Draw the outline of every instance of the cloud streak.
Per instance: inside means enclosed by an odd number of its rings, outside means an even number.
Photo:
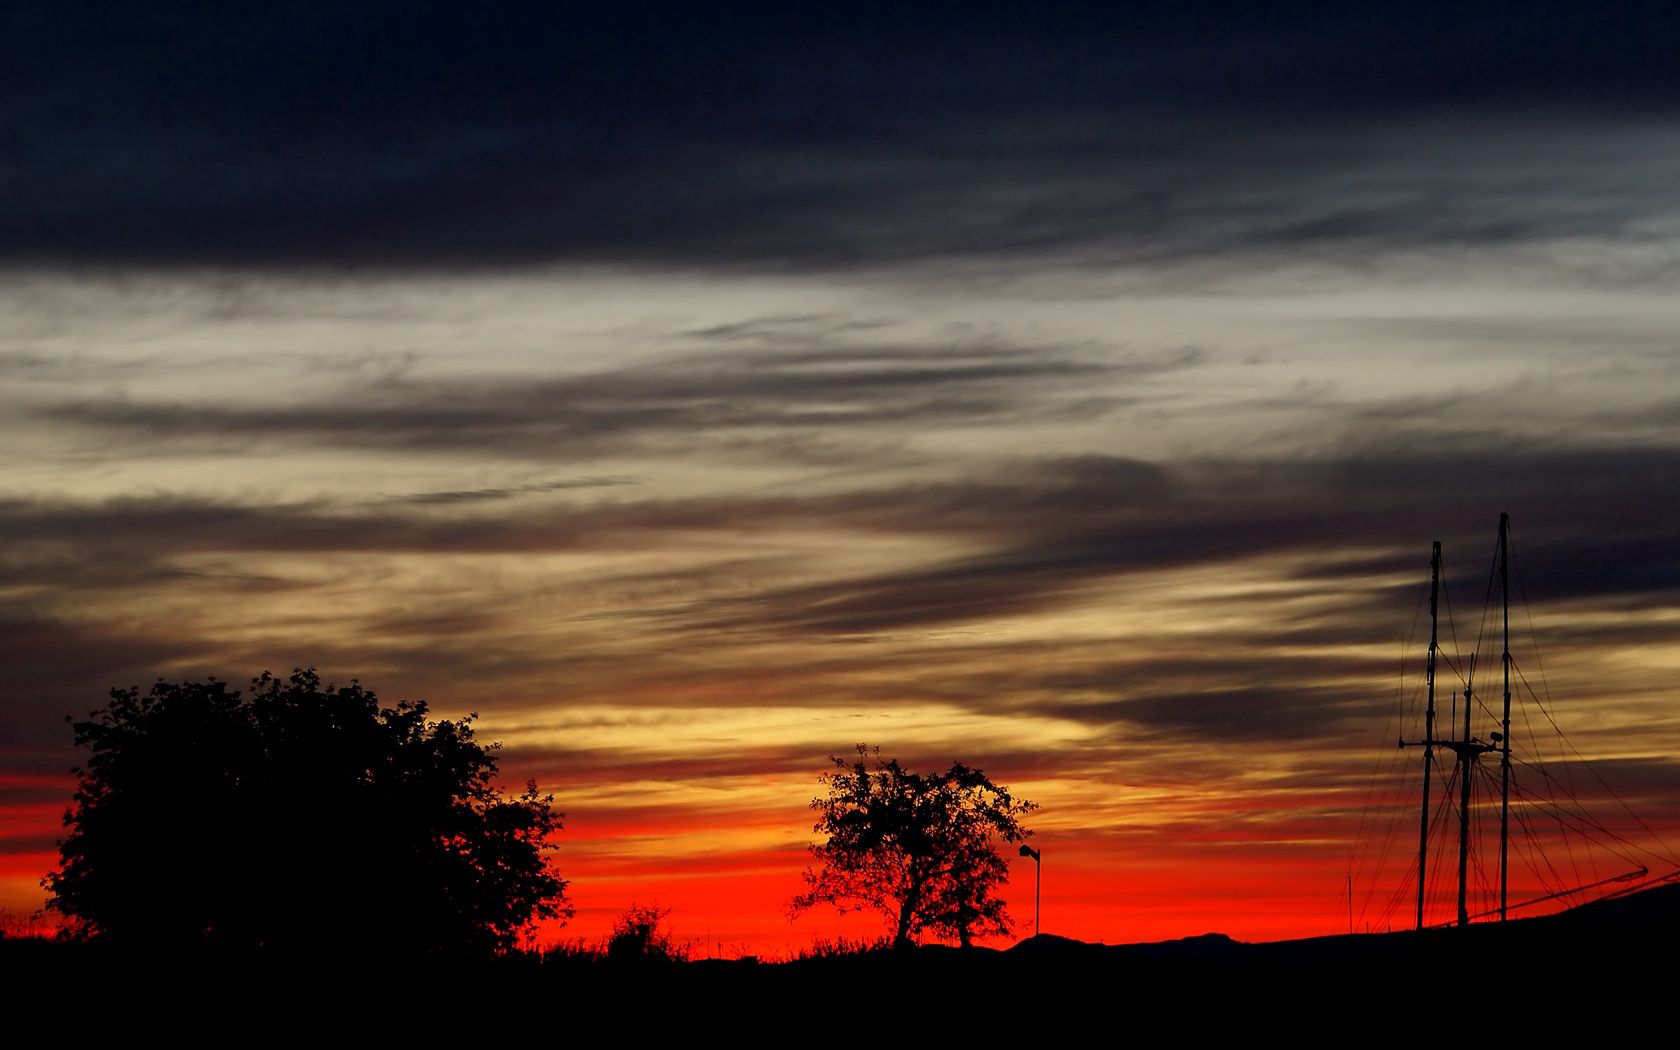
[[[1064,411],[1065,400],[1039,401],[1081,383],[1140,381],[1198,365],[1194,351],[1160,355],[1079,353],[1078,349],[886,346],[765,354],[710,354],[695,360],[561,378],[525,377],[512,381],[432,382],[388,377],[333,401],[289,406],[145,403],[127,400],[71,401],[37,407],[48,421],[123,434],[130,440],[169,443],[209,442],[259,445],[275,442],[549,457],[571,453],[624,454],[653,448],[672,455],[696,438],[774,432],[787,436],[816,431],[837,434],[886,427],[983,424]]]

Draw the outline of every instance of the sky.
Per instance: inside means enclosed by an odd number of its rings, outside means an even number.
[[[782,953],[876,926],[817,913],[789,923],[826,758],[866,742],[918,769],[963,761],[1036,803],[1046,931],[1113,943],[1220,931],[1250,941],[1406,924],[1379,858],[1405,866],[1401,732],[1416,737],[1430,542],[1444,542],[1457,676],[1478,630],[1499,513],[1513,517],[1515,659],[1569,744],[1529,733],[1619,834],[1680,842],[1680,531],[1680,132],[1679,15],[1663,5],[1254,5],[965,5],[761,12],[737,6],[490,9],[449,4],[69,5],[21,0],[0,12],[0,845],[0,909],[16,917],[40,907],[77,761],[65,715],[91,711],[114,685],[306,667],[477,721],[513,787],[534,776],[567,815],[555,856],[579,912],[547,938],[597,938],[629,904],[658,902],[703,953]],[[1030,933],[1033,870],[1019,860],[1008,894]],[[1537,862],[1513,875],[1528,893],[1551,886]]]

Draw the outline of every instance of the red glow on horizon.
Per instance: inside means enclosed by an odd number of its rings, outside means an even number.
[[[1173,810],[1202,815],[1146,826],[1076,832],[1051,825],[1030,841],[1043,851],[1043,932],[1089,942],[1136,943],[1221,933],[1245,942],[1294,939],[1364,930],[1410,928],[1414,905],[1396,870],[1358,886],[1351,919],[1347,872],[1360,818],[1349,800],[1333,791],[1316,796],[1286,790],[1278,794],[1196,799],[1182,792],[1170,796]],[[801,888],[810,830],[798,797],[786,804],[731,812],[676,804],[572,809],[555,844],[554,863],[568,884],[575,915],[568,923],[542,923],[535,943],[600,945],[618,917],[635,903],[669,909],[666,928],[696,958],[754,955],[769,959],[789,958],[823,941],[870,942],[888,933],[883,915],[816,910],[790,921],[786,905]],[[0,809],[0,906],[13,920],[33,916],[45,898],[40,879],[58,863],[54,847],[68,801],[69,778],[12,774],[7,780],[24,798]],[[1034,862],[1010,856],[1012,880],[1004,890],[1017,935],[981,942],[1000,948],[1034,933]],[[1511,900],[1519,903],[1546,891],[1528,871],[1513,866]],[[1581,880],[1620,873],[1609,860],[1598,870],[1583,869]],[[1432,905],[1431,922],[1451,917],[1445,901]],[[1403,867],[1411,842],[1393,847]],[[1562,901],[1520,915],[1557,909]]]

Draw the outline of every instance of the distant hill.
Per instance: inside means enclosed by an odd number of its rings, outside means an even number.
[[[1476,949],[1551,950],[1561,947],[1604,948],[1680,935],[1680,884],[1666,884],[1617,898],[1588,903],[1568,911],[1504,923],[1477,923],[1465,928],[1442,927],[1416,931],[1337,935],[1288,941],[1244,943],[1216,933],[1161,942],[1113,945],[1091,944],[1051,935],[1023,940],[1005,953],[1041,965],[1126,966],[1147,963],[1233,966],[1322,966],[1346,963],[1411,962],[1437,953],[1454,954],[1473,944]]]

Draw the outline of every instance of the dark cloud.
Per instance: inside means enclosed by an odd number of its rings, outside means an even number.
[[[1573,794],[1582,799],[1610,803],[1610,811],[1604,814],[1608,824],[1621,825],[1626,821],[1626,814],[1618,811],[1615,795],[1623,795],[1628,799],[1643,800],[1672,793],[1674,785],[1680,781],[1680,761],[1672,757],[1653,755],[1599,758],[1589,761],[1577,754],[1567,758],[1553,757],[1544,761],[1527,760],[1518,764],[1515,775],[1524,782],[1526,790],[1533,796],[1565,800]],[[1605,785],[1614,785],[1615,796],[1609,793]]]
[[[1351,727],[1370,720],[1371,700],[1358,689],[1303,685],[1255,683],[1239,689],[1204,689],[1175,693],[1145,693],[1101,704],[1071,704],[1048,709],[1056,714],[1089,723],[1121,725],[1198,746],[1263,740],[1280,744],[1309,741],[1346,734]]]
[[[205,642],[178,637],[168,630],[98,622],[82,622],[8,597],[0,606],[0,663],[8,669],[4,700],[0,704],[0,766],[10,772],[63,773],[72,763],[70,748],[73,734],[64,719],[83,716],[106,701],[110,687],[151,682],[163,667],[197,665],[207,656]]]
[[[1397,193],[1358,162],[1371,148],[1357,130],[1379,120],[1468,108],[1536,113],[1612,107],[1660,112],[1680,98],[1680,82],[1658,41],[1674,39],[1677,16],[1648,5],[1578,14],[1559,4],[1496,12],[1429,3],[1311,14],[1245,4],[1161,5],[1152,13],[1081,4],[1038,20],[991,5],[796,18],[637,5],[634,12],[462,13],[458,6],[365,4],[326,14],[313,5],[281,5],[257,20],[224,13],[22,3],[7,10],[0,61],[12,86],[0,108],[8,153],[0,243],[9,262],[475,267],[551,261],[821,269],[949,256],[1012,257],[1074,252],[1157,260],[1245,241],[1265,245],[1509,243],[1640,213],[1649,193],[1583,194],[1587,180],[1545,187],[1524,179],[1520,148],[1491,176],[1461,173]],[[1398,151],[1439,167],[1436,146],[1487,138],[1444,127],[1427,148]],[[1288,125],[1301,130],[1292,142],[1257,130]]]
[[[1468,463],[1425,456],[1316,463],[1213,464],[1157,473],[1121,461],[1108,469],[1130,474],[1133,484],[1044,485],[969,490],[966,498],[990,501],[985,516],[1001,545],[987,553],[870,577],[814,583],[717,603],[711,614],[719,626],[775,625],[775,630],[820,634],[885,632],[1018,615],[1079,601],[1082,589],[1095,582],[1136,574],[1263,557],[1285,558],[1330,589],[1342,581],[1387,608],[1406,608],[1417,599],[1415,584],[1370,587],[1372,571],[1426,574],[1430,539],[1445,539],[1451,564],[1465,569],[1448,579],[1448,590],[1479,609],[1499,506],[1510,508],[1518,524],[1521,563],[1538,580],[1564,560],[1574,567],[1559,573],[1555,598],[1641,594],[1651,597],[1680,594],[1679,548],[1665,532],[1680,474],[1680,459],[1665,452],[1486,456]],[[1351,559],[1337,552],[1352,547],[1376,548],[1384,554]],[[922,512],[940,506],[938,491],[913,505]]]
[[[608,777],[619,784],[645,780],[688,783],[729,778],[762,778],[809,772],[814,786],[816,774],[828,769],[822,748],[834,746],[822,741],[806,745],[735,748],[708,753],[688,751],[681,753],[643,751],[621,748],[573,748],[532,745],[520,746],[520,763],[548,784],[597,783]]]

